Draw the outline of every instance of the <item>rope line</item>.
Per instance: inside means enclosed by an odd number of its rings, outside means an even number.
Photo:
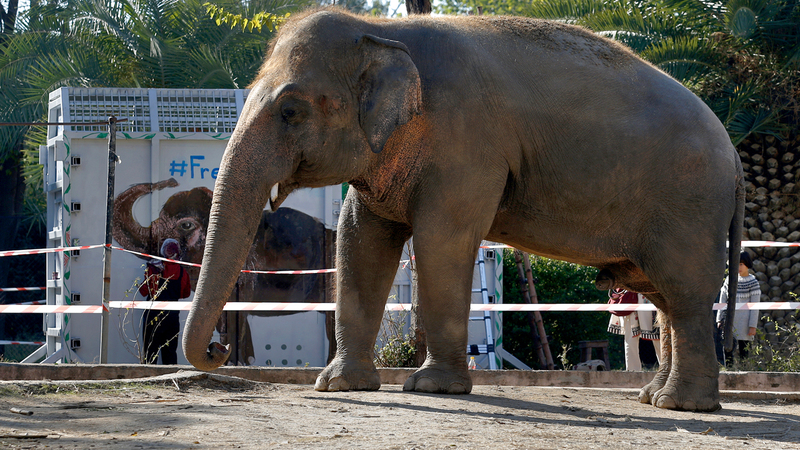
[[[493,304],[470,304],[471,311],[519,312],[535,311],[586,312],[612,312],[655,311],[656,307],[652,304]],[[262,303],[240,302],[228,302],[223,309],[227,311],[335,311],[336,303],[288,303],[266,302]],[[0,313],[87,313],[92,314],[101,313],[103,309],[102,305],[19,305],[0,305]],[[108,309],[138,309],[188,311],[192,306],[192,302],[178,301],[146,301],[110,301]],[[753,303],[736,303],[736,310],[793,310],[800,309],[800,302],[757,302]],[[412,305],[408,303],[389,303],[384,306],[387,311],[409,311]],[[725,309],[726,304],[714,303],[713,310]]]

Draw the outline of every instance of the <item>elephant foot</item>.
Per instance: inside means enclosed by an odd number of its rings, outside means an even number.
[[[357,363],[350,361],[346,361],[337,357],[321,372],[316,381],[315,386],[315,390],[333,392],[339,391],[362,390],[378,390],[381,385],[380,377],[374,365],[371,361],[368,363]]]
[[[472,380],[467,370],[443,369],[423,366],[408,378],[403,387],[403,391],[411,391],[431,393],[458,394],[467,394],[471,392],[472,386]]]
[[[640,390],[639,397],[639,402],[647,404],[651,404],[655,394],[665,386],[668,380],[669,374],[669,369],[665,370],[659,370],[651,382],[646,385]]]
[[[706,412],[712,412],[721,409],[719,399],[718,382],[717,378],[709,379],[698,378],[695,382],[690,383],[673,380],[668,380],[665,386],[657,391],[651,394],[651,403],[658,408],[676,410]]]

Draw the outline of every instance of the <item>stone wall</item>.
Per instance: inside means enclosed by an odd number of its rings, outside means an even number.
[[[800,242],[800,212],[798,199],[800,176],[800,139],[781,141],[772,137],[760,137],[750,141],[746,141],[738,146],[745,174],[746,188],[746,206],[743,239],[785,242]],[[800,247],[747,248],[754,260],[753,272],[760,284],[762,292],[761,301],[797,301],[797,296],[800,292]],[[759,326],[766,334],[766,339],[772,344],[792,344],[796,339],[791,329],[800,330],[798,323],[799,311],[766,310],[761,312]]]

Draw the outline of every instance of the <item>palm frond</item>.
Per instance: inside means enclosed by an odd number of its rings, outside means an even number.
[[[525,16],[562,21],[569,23],[576,23],[581,19],[585,17],[611,8],[615,8],[615,2],[605,2],[601,0],[532,0],[528,5],[521,7],[520,13]]]
[[[642,57],[684,84],[693,84],[712,73],[718,71],[719,59],[704,42],[701,38],[692,36],[670,37],[660,40],[641,52]]]
[[[755,110],[737,110],[725,125],[735,147],[749,136],[753,134],[771,135],[781,139],[787,128],[779,122],[779,111],[775,110],[768,110],[763,108],[759,108]]]
[[[767,0],[729,0],[726,5],[726,10],[724,14],[724,22],[730,33],[734,36],[741,39],[749,39],[757,32],[759,27],[760,17],[768,2]]]

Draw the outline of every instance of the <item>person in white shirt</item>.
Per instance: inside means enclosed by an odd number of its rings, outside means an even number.
[[[739,358],[745,358],[748,353],[747,344],[754,339],[760,310],[737,310],[734,315],[733,322],[733,329],[734,349],[730,352],[725,352],[726,365],[731,365],[733,358],[733,353],[738,348]],[[760,302],[762,293],[757,278],[748,272],[754,265],[748,252],[742,252],[740,258],[738,284],[736,299],[736,303],[751,303]],[[717,314],[716,323],[719,330],[724,330],[727,313],[726,309],[720,309]],[[728,303],[728,278],[726,278],[722,287],[719,299],[719,303]]]

